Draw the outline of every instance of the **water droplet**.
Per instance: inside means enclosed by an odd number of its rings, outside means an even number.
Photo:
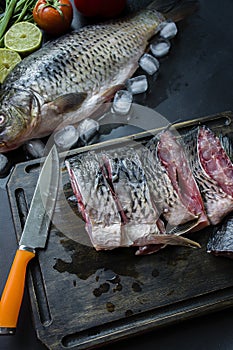
[[[133,282],[132,287],[133,291],[136,292],[141,292],[142,290],[141,286],[136,282]]]
[[[99,288],[94,289],[93,294],[97,297],[101,296],[103,293],[107,293],[109,291],[110,287],[111,286],[107,283],[104,283],[100,285]]]
[[[127,317],[129,317],[133,315],[133,311],[131,310],[126,310],[125,315]]]
[[[153,277],[158,277],[159,276],[159,272],[156,268],[154,269],[153,269],[152,273],[151,273]]]
[[[114,303],[108,302],[106,304],[107,311],[110,312],[114,312],[115,310],[115,305],[113,304]]]

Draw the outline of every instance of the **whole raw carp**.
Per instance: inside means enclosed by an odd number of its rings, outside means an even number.
[[[158,32],[160,24],[168,18],[175,20],[181,19],[197,6],[195,1],[167,1],[171,11],[164,16],[152,7],[158,5],[156,0],[150,7],[127,18],[85,27],[78,31],[74,31],[46,44],[39,50],[22,60],[8,76],[1,87],[0,98],[0,152],[5,152],[17,148],[27,140],[47,136],[60,127],[70,124],[75,124],[94,113],[105,102],[110,100],[114,94],[136,70],[138,66],[138,60],[147,49],[149,39]],[[177,4],[179,5],[177,9],[173,6]]]

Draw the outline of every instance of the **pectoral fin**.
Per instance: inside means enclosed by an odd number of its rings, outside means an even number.
[[[171,245],[177,245],[190,247],[195,248],[201,248],[200,244],[192,240],[185,237],[173,235],[166,235],[166,236],[163,243],[165,243]]]
[[[170,234],[181,235],[185,233],[189,232],[195,228],[199,223],[199,216],[194,220],[192,220],[184,224],[179,225],[174,227],[171,227],[170,230],[167,226],[166,229],[167,233]]]
[[[79,92],[77,93],[71,93],[59,96],[53,101],[49,103],[50,105],[58,114],[70,112],[75,110],[78,109],[83,102],[86,98],[87,97],[87,93],[83,92]]]
[[[133,246],[138,246],[157,245],[175,245],[186,246],[196,248],[201,248],[200,244],[192,240],[185,237],[174,235],[176,234],[163,234],[157,235],[155,234],[148,237],[143,237],[136,240],[133,244]]]
[[[159,242],[160,243],[151,244],[147,244],[139,246],[138,250],[135,253],[135,255],[146,255],[158,252],[159,250],[164,248],[168,245],[174,245],[190,247],[195,248],[201,248],[200,244],[196,242],[185,237],[173,235],[162,235],[160,236],[155,238],[155,242]],[[134,244],[137,245],[139,244]]]

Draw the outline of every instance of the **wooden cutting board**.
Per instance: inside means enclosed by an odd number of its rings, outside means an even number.
[[[65,155],[61,153],[61,181],[59,195],[46,249],[39,251],[36,259],[30,263],[30,270],[28,282],[35,328],[39,339],[50,349],[84,349],[101,345],[181,320],[233,305],[233,261],[226,258],[215,257],[206,253],[206,246],[212,227],[188,236],[201,244],[201,250],[181,247],[169,247],[149,256],[135,256],[135,248],[116,249],[112,251],[96,252],[91,246],[82,221],[72,200],[72,193],[67,172],[64,166],[64,157],[94,149],[101,149],[105,147],[119,147],[134,142],[144,141],[151,137],[157,130],[151,130],[119,139],[70,151]],[[41,166],[41,159],[19,164],[15,167],[7,186],[17,237],[19,239],[23,228]],[[198,124],[202,123],[231,135],[233,131],[233,115],[230,111],[217,115],[177,124],[178,131],[183,132]]]

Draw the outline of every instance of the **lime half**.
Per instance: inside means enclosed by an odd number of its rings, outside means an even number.
[[[6,33],[4,37],[4,41],[5,47],[12,50],[24,55],[31,53],[40,47],[42,40],[42,33],[40,29],[35,25],[33,23],[27,22],[18,22],[10,27],[10,28]]]
[[[8,49],[0,48],[0,83],[3,83],[4,80],[9,73],[21,60],[21,59],[20,55],[16,52]]]

